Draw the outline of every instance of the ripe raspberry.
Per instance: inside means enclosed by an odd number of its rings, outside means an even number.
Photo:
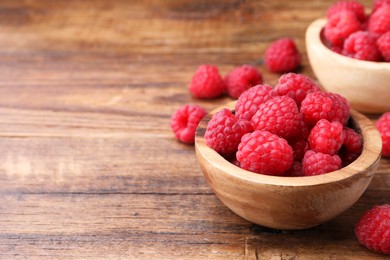
[[[235,106],[235,117],[242,119],[251,120],[252,116],[256,113],[260,105],[266,101],[274,97],[275,95],[271,86],[264,84],[258,85],[251,88],[244,92],[238,99]]]
[[[206,111],[201,107],[196,105],[192,105],[186,104],[178,109],[172,116],[170,125],[177,139],[185,143],[190,143],[188,144],[194,143],[195,132],[197,127],[199,123],[206,114]]]
[[[365,18],[364,6],[358,2],[354,1],[339,1],[330,6],[327,11],[327,17],[328,19],[336,13],[341,12],[339,11],[345,10],[353,12],[360,21],[363,21]]]
[[[300,177],[304,176],[302,169],[302,165],[301,163],[297,161],[293,161],[292,165],[287,171],[284,175],[284,176],[291,177]]]
[[[390,31],[386,33],[385,33],[378,38],[377,42],[377,46],[382,56],[385,61],[390,62]]]
[[[326,154],[333,155],[337,153],[341,147],[345,138],[343,130],[343,126],[340,122],[336,121],[332,122],[332,123],[325,119],[320,119],[312,129],[308,138],[308,143],[309,141],[310,148],[316,152],[318,152]]]
[[[242,168],[254,172],[269,175],[281,176],[290,168],[293,161],[293,153],[292,149],[288,144],[286,140],[268,132],[256,130],[252,133],[244,134],[238,147],[237,158]]]
[[[376,252],[386,254],[390,254],[390,204],[383,204],[385,205],[375,206],[365,212],[355,226],[355,234],[359,242],[367,248]]]
[[[224,78],[228,94],[233,98],[237,98],[245,91],[250,88],[263,82],[262,76],[256,68],[252,66],[248,65],[242,65],[244,66],[237,67],[227,74],[228,75]]]
[[[358,19],[354,13],[350,11],[343,10],[343,11],[338,12],[331,16],[328,20],[325,26],[324,33],[325,38],[333,45],[342,46],[346,38],[352,33],[361,30],[361,25]]]
[[[378,9],[385,5],[390,5],[390,0],[374,0],[373,11],[371,12],[375,12]]]
[[[359,31],[354,33],[353,33],[345,40],[343,48],[342,54],[349,57],[361,60],[372,61],[377,61],[381,60],[381,55],[376,45],[377,37],[373,34],[367,31]]]
[[[302,102],[300,111],[303,115],[303,119],[306,123],[310,125],[314,125],[318,120],[322,119],[326,119],[331,122],[334,121],[339,121],[345,126],[350,116],[350,106],[345,98],[337,94],[333,93],[318,92],[314,92],[308,94]]]
[[[281,38],[270,45],[267,49],[264,56],[265,64],[268,69],[273,72],[277,72],[281,73],[288,72],[292,71],[299,67],[301,63],[301,56],[293,40],[289,38]]]
[[[294,136],[298,134],[300,129],[300,121],[298,108],[294,100],[286,96],[278,96],[269,100],[264,103],[260,104],[258,110],[252,118],[251,121],[255,130],[265,130],[270,132],[270,133],[278,135],[283,138],[288,138]]]
[[[329,154],[317,153],[311,150],[310,150],[306,152],[304,157],[302,161],[303,172],[305,176],[310,176],[323,174],[334,171],[340,169],[342,163],[340,157],[337,155],[330,156]]]
[[[362,151],[363,147],[363,143],[361,135],[356,132],[352,129],[347,127],[345,127],[343,131],[345,136],[343,144],[339,152],[339,156],[341,157],[344,166],[348,165],[358,158],[360,155]]]
[[[277,95],[281,96],[285,95],[290,97],[295,100],[299,107],[302,101],[306,97],[307,93],[315,92],[316,91],[320,91],[320,87],[309,78],[301,74],[289,73],[282,75],[279,79],[279,83],[275,87],[275,91]]]
[[[386,156],[390,156],[390,112],[386,112],[380,117],[376,123],[376,127],[377,127],[381,135],[382,141],[382,155]]]
[[[301,161],[303,158],[305,153],[310,149],[309,145],[307,141],[303,139],[296,138],[296,139],[289,140],[289,144],[292,148],[293,150],[293,154],[294,160],[299,161]]]
[[[222,109],[222,110],[214,114],[212,118],[209,122],[205,134],[206,144],[219,153],[226,155],[231,153],[236,152],[238,145],[240,142],[243,135],[253,130],[251,123],[249,121],[238,119],[234,116],[230,110],[226,109]]]
[[[378,9],[373,13],[371,15],[368,22],[368,30],[374,33],[381,34],[385,33],[389,31],[390,31],[390,5],[383,5],[382,7]]]
[[[198,69],[193,76],[190,84],[189,89],[192,95],[197,98],[215,98],[221,95],[225,89],[225,86],[222,78],[219,73],[218,68],[214,65],[209,65],[201,65]]]

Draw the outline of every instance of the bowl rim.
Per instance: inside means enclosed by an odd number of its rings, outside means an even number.
[[[288,187],[295,186],[308,186],[321,185],[340,181],[362,175],[370,176],[374,174],[374,171],[368,171],[371,167],[375,167],[377,161],[381,159],[382,144],[381,137],[378,131],[369,118],[351,108],[351,116],[360,130],[363,140],[363,150],[361,155],[353,162],[347,166],[335,171],[320,175],[312,176],[295,177],[279,176],[275,176],[260,174],[248,171],[236,166],[228,161],[213,149],[208,146],[204,138],[204,134],[206,130],[207,124],[214,114],[224,108],[234,111],[236,100],[223,105],[214,109],[203,118],[198,125],[195,136],[195,147],[199,163],[207,163],[220,170],[233,177],[247,183],[253,183]],[[199,160],[200,155],[205,160]]]
[[[327,18],[320,18],[313,21],[308,27],[306,31],[306,45],[312,44],[317,47],[320,51],[325,53],[327,55],[331,56],[339,62],[342,63],[347,64],[353,67],[359,68],[370,69],[374,69],[376,70],[380,69],[385,70],[390,70],[390,62],[380,62],[368,61],[360,60],[345,56],[333,51],[326,46],[323,42],[321,38],[322,33],[327,21]]]

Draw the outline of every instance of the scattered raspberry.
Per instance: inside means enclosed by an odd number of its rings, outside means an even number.
[[[355,234],[359,242],[367,248],[376,252],[386,254],[390,254],[390,204],[383,204],[385,205],[375,206],[363,214],[363,215],[355,226]]]
[[[306,97],[307,93],[315,92],[316,91],[320,91],[320,87],[309,78],[301,74],[289,73],[282,75],[279,79],[279,83],[275,87],[275,92],[280,96],[286,95],[295,100],[299,107],[302,101]]]
[[[192,78],[189,88],[192,95],[197,98],[215,98],[221,95],[225,91],[225,86],[222,78],[219,73],[218,68],[214,65],[201,65],[195,73]]]
[[[378,9],[385,5],[390,5],[390,0],[374,0],[373,11],[371,12],[375,12]]]
[[[334,171],[338,170],[341,166],[341,160],[339,156],[337,155],[328,155],[330,154],[317,153],[311,150],[310,150],[305,153],[304,159],[303,157],[302,164],[303,172],[305,176],[310,176],[323,174]]]
[[[325,26],[324,33],[325,38],[333,45],[339,46],[343,45],[345,39],[352,33],[361,30],[361,25],[358,19],[354,13],[350,11],[343,10],[343,11],[338,12],[331,16],[328,20]]]
[[[187,104],[178,109],[171,117],[171,127],[177,139],[185,143],[190,143],[188,144],[194,143],[195,132],[197,127],[199,123],[206,114],[206,111],[202,107],[195,105],[191,105]]]
[[[374,33],[381,34],[385,33],[389,31],[390,31],[390,5],[383,5],[382,7],[378,9],[373,13],[371,15],[368,22],[368,30]]]
[[[302,169],[302,165],[301,163],[297,161],[293,161],[292,165],[287,171],[284,175],[284,176],[293,177],[300,177],[304,176]]]
[[[345,126],[350,116],[350,107],[346,99],[340,95],[333,93],[317,92],[313,92],[308,94],[302,102],[300,111],[302,114],[305,122],[310,125],[314,125],[318,120],[322,119],[326,119],[331,122],[334,121],[339,121]]]
[[[270,45],[267,49],[264,56],[265,64],[270,71],[275,72],[283,73],[292,71],[299,67],[301,62],[301,56],[293,40],[289,38],[281,38]]]
[[[358,2],[354,1],[338,1],[329,7],[327,13],[327,17],[328,19],[336,13],[345,10],[353,12],[360,21],[364,21],[365,17],[364,6]]]
[[[378,38],[377,42],[377,46],[382,56],[385,61],[390,62],[390,31],[384,34]]]
[[[289,140],[289,145],[291,146],[293,150],[293,154],[294,160],[299,161],[301,161],[303,158],[305,153],[310,149],[309,145],[307,141],[303,139],[291,139],[293,140]]]
[[[376,44],[377,38],[375,35],[370,32],[366,31],[360,31],[353,33],[345,40],[342,54],[349,57],[361,60],[372,61],[381,61],[381,55],[378,49]]]
[[[225,78],[225,83],[227,90],[228,94],[233,98],[237,98],[245,91],[251,87],[262,83],[262,76],[256,68],[252,66],[248,65],[242,65],[244,66],[237,67],[227,74]]]
[[[308,142],[310,146],[310,148],[316,152],[318,152],[326,154],[333,155],[337,153],[341,147],[345,138],[343,130],[343,126],[339,121],[330,122],[325,119],[320,119],[312,129],[308,138]]]
[[[258,85],[251,88],[244,92],[239,98],[235,106],[235,116],[241,119],[251,120],[252,116],[256,113],[260,105],[261,104],[275,96],[272,87],[263,83],[262,85]]]
[[[293,160],[293,153],[292,149],[288,144],[286,140],[268,132],[256,130],[252,133],[244,134],[238,147],[237,158],[242,168],[254,172],[269,175],[281,176],[291,167]]]
[[[252,122],[254,129],[261,130],[265,130],[270,132],[270,133],[278,135],[283,138],[288,138],[299,134],[300,120],[298,108],[294,100],[286,96],[277,96],[261,104],[260,105],[257,112],[252,118],[251,122]]]
[[[249,121],[238,119],[234,116],[230,110],[226,109],[222,109],[222,110],[214,114],[212,118],[209,122],[205,134],[206,144],[216,151],[221,154],[228,154],[232,153],[236,151],[239,144],[243,135],[253,130],[251,123]]]
[[[386,112],[380,117],[376,123],[376,127],[377,127],[381,135],[382,141],[382,155],[386,156],[390,156],[390,112]]]

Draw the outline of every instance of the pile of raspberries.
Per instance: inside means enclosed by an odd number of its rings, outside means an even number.
[[[340,54],[356,59],[376,62],[381,61],[390,62],[390,0],[375,0],[373,4],[372,11],[369,15],[365,14],[364,6],[360,3],[355,1],[339,1],[330,6],[327,12],[327,22],[323,32],[325,44],[332,50]]]

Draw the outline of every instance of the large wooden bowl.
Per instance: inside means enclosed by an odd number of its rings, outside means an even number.
[[[344,56],[332,51],[323,44],[323,36],[322,32],[326,23],[326,19],[318,19],[309,26],[306,32],[306,47],[310,63],[314,73],[325,90],[338,93],[347,98],[353,108],[362,112],[375,113],[381,113],[390,111],[390,63],[386,62],[378,62],[362,61]]]
[[[355,161],[346,167],[336,171],[322,175],[305,177],[279,177],[253,173],[237,167],[226,160],[206,144],[204,137],[206,127],[213,114],[223,108],[227,108],[233,111],[235,102],[231,102],[224,106],[218,107],[206,116],[200,123],[196,132],[195,147],[198,160],[205,177],[218,198],[230,209],[244,219],[263,226],[280,229],[305,229],[326,222],[343,212],[356,202],[368,186],[379,164],[382,143],[380,135],[370,120],[356,111],[352,111],[352,118],[357,130],[361,132],[364,142],[363,152]]]

